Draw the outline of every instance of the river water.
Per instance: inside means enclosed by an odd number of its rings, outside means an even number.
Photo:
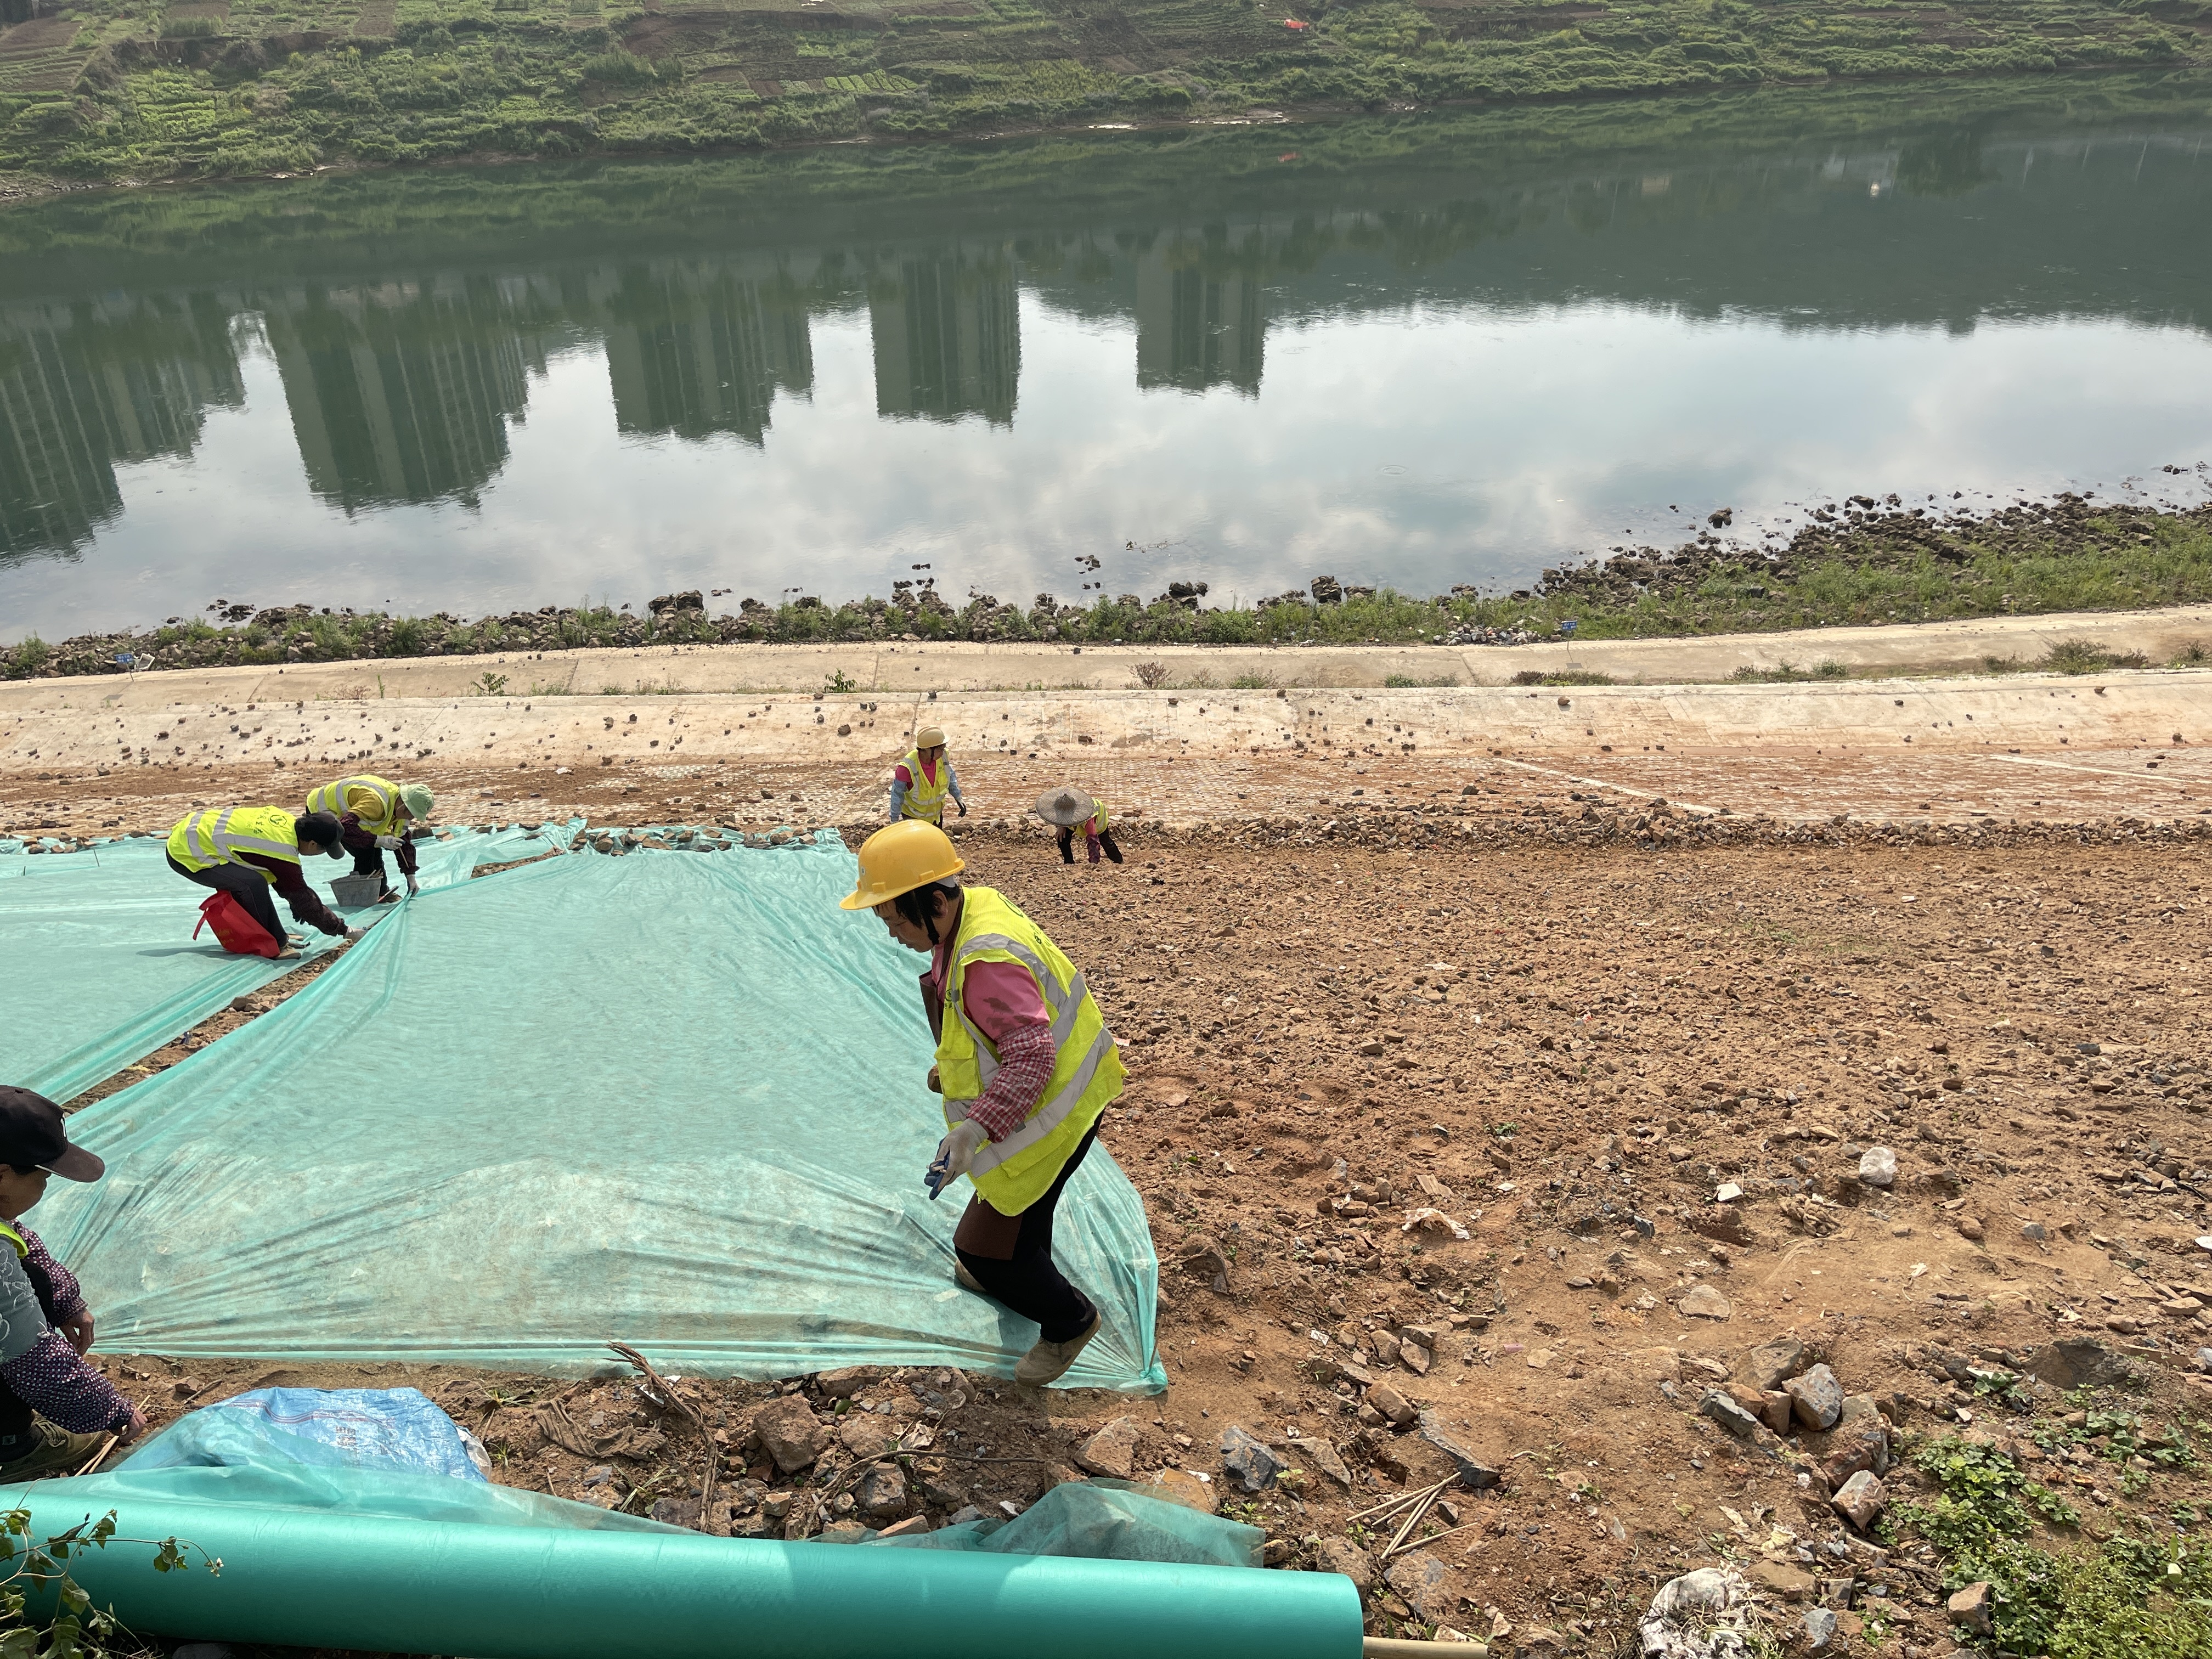
[[[699,589],[842,599],[929,579],[947,596],[1153,592],[1176,577],[1246,601],[1326,574],[1417,590],[1517,585],[1562,556],[1683,536],[1721,507],[1753,539],[1849,491],[1976,502],[2069,488],[2196,501],[2212,478],[2212,98],[2203,88],[2106,82],[1610,106],[750,157],[354,175],[46,199],[0,213],[0,639],[156,623],[223,601],[474,613]]]

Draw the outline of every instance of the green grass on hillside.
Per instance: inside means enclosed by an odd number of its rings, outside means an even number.
[[[1562,8],[1513,0],[1477,5],[1396,0],[1263,4],[1255,0],[653,0],[647,8],[591,0],[71,0],[57,12],[0,30],[0,180],[107,180],[267,174],[336,164],[423,161],[470,155],[695,151],[854,136],[921,137],[1020,127],[1133,123],[1295,106],[1364,109],[1899,77],[2212,63],[2212,0],[1946,0],[1837,9],[1790,0],[1656,0]],[[0,0],[1,24],[52,0]]]

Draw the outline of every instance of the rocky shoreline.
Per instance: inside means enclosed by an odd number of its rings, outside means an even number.
[[[548,606],[468,621],[449,611],[421,617],[216,599],[205,619],[169,618],[160,629],[85,634],[52,645],[33,635],[0,653],[0,678],[27,679],[170,669],[696,644],[937,641],[1231,645],[1359,644],[1518,645],[1571,633],[1581,640],[1769,632],[1805,628],[2167,606],[2212,599],[2212,502],[2183,509],[2106,503],[2070,493],[1983,513],[1860,494],[1821,507],[1787,539],[1755,546],[1724,535],[1735,515],[1720,508],[1693,539],[1674,547],[1621,546],[1547,569],[1531,586],[1496,592],[1467,583],[1424,599],[1326,575],[1247,606],[1209,607],[1205,580],[1174,580],[1149,600],[1132,592],[1077,605],[1040,592],[1025,606],[981,592],[954,604],[929,580],[893,582],[890,596],[830,604],[809,595],[777,606],[744,597],[734,612],[711,613],[701,589],[656,596],[642,610]]]

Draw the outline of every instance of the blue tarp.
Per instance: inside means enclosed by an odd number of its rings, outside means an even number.
[[[0,1083],[30,1088],[64,1102],[179,1036],[235,997],[250,993],[297,965],[224,953],[209,931],[191,939],[205,891],[179,878],[166,863],[166,842],[159,837],[108,841],[81,850],[33,853],[14,842],[0,848],[0,950],[12,989],[9,1017],[0,1024]],[[526,857],[549,844],[517,829],[488,835],[467,830],[423,846],[422,884],[426,890],[466,881],[475,865]],[[350,870],[347,861],[328,860],[310,872],[318,886]],[[309,928],[302,949],[310,956],[331,942]]]
[[[270,1358],[433,1358],[491,1366],[584,1370],[604,1364],[609,1338],[634,1342],[665,1367],[720,1375],[784,1376],[846,1364],[935,1364],[1007,1374],[1036,1328],[953,1284],[951,1237],[967,1187],[931,1203],[921,1182],[943,1123],[924,1081],[932,1047],[914,980],[921,961],[892,944],[875,918],[836,908],[855,878],[852,854],[831,836],[781,850],[561,858],[423,896],[392,912],[342,960],[271,1012],[180,1064],[80,1113],[71,1133],[109,1161],[104,1182],[51,1193],[33,1221],[82,1277],[111,1350]],[[1101,1306],[1107,1325],[1066,1382],[1134,1389],[1164,1386],[1152,1349],[1156,1267],[1140,1200],[1101,1146],[1069,1185],[1055,1238],[1062,1267]]]

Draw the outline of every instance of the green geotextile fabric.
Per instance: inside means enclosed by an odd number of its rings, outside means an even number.
[[[915,980],[922,960],[895,945],[875,917],[836,908],[856,878],[851,853],[828,836],[783,849],[557,858],[415,899],[283,1006],[180,1064],[80,1113],[71,1133],[108,1160],[106,1181],[49,1194],[33,1220],[82,1280],[109,1351],[299,1358],[416,1358],[572,1372],[606,1364],[610,1338],[633,1343],[665,1370],[769,1378],[859,1363],[949,1364],[1005,1375],[1036,1337],[1035,1326],[955,1285],[951,1238],[968,1186],[930,1201],[922,1178],[944,1126],[924,1079],[933,1048]],[[1066,1385],[1158,1389],[1165,1378],[1152,1354],[1157,1269],[1140,1200],[1101,1147],[1069,1183],[1054,1235],[1059,1261],[1106,1318]]]
[[[0,848],[0,953],[14,989],[9,1018],[0,1023],[0,1084],[29,1087],[64,1102],[177,1036],[228,1003],[289,972],[297,964],[227,954],[207,930],[192,938],[206,890],[179,877],[167,865],[164,839],[118,839],[70,852]],[[420,883],[426,889],[466,881],[475,865],[526,857],[550,844],[515,829],[489,835],[471,831],[422,844]],[[349,860],[318,860],[310,873],[319,888],[352,869]],[[302,950],[310,957],[332,941],[307,928]],[[376,912],[361,912],[356,921],[373,921]]]

